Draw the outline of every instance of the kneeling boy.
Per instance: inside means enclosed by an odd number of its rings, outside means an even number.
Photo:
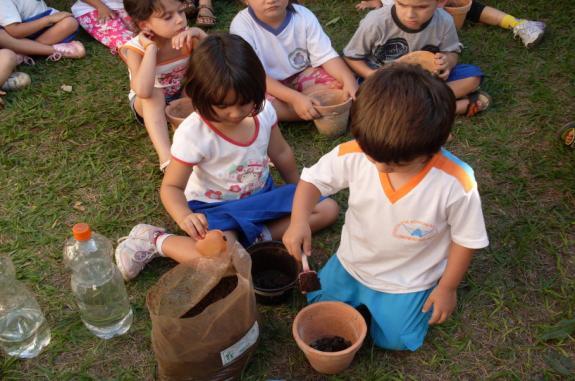
[[[455,98],[449,88],[442,82],[421,69],[403,64],[395,64],[388,69],[379,71],[368,78],[360,88],[352,110],[352,133],[356,140],[341,144],[323,157],[313,167],[304,169],[296,191],[290,225],[282,240],[293,256],[300,258],[302,248],[307,256],[311,248],[311,233],[307,218],[321,195],[328,196],[349,187],[349,199],[339,248],[320,272],[321,290],[308,294],[308,302],[332,300],[342,301],[356,307],[364,304],[373,316],[370,331],[376,346],[388,349],[414,351],[421,346],[430,324],[442,323],[450,316],[456,305],[457,288],[468,267],[475,249],[486,247],[488,243],[477,185],[471,168],[442,147],[448,137],[454,120]]]

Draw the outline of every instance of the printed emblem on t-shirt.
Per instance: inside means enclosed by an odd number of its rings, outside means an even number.
[[[288,58],[290,63],[292,67],[298,70],[302,70],[310,66],[309,54],[305,49],[298,48],[289,54]]]
[[[396,38],[392,38],[388,40],[382,45],[377,46],[373,54],[377,61],[381,65],[391,62],[404,55],[409,53],[409,46],[407,40],[403,38],[400,37]]]
[[[406,240],[417,241],[421,241],[429,239],[435,236],[436,230],[434,225],[419,221],[413,220],[403,221],[396,225],[393,230],[393,236],[400,239]]]

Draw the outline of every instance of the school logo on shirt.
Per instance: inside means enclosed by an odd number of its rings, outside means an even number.
[[[403,221],[395,226],[393,232],[393,236],[400,239],[415,241],[421,241],[429,239],[435,236],[436,230],[434,225],[419,221],[413,220],[408,221]]]
[[[400,37],[396,38],[392,38],[388,40],[382,45],[377,46],[373,54],[376,59],[380,65],[393,61],[402,56],[409,53],[409,46],[407,40],[403,38]]]
[[[305,49],[298,48],[289,54],[288,58],[290,63],[292,67],[298,70],[302,70],[310,66],[309,54]]]

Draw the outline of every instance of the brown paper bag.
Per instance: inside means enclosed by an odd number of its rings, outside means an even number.
[[[249,254],[237,243],[229,247],[229,263],[224,266],[220,263],[206,262],[196,267],[188,267],[180,264],[161,277],[157,284],[150,289],[147,296],[147,304],[152,322],[152,345],[158,364],[158,376],[160,380],[235,380],[239,378],[257,344],[259,333],[255,300],[251,278],[251,260]],[[217,301],[217,293],[220,297],[233,288],[232,292]],[[207,306],[205,299],[216,300]]]

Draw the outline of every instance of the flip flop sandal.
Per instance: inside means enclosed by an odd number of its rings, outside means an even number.
[[[570,122],[561,127],[561,128],[558,132],[559,137],[565,146],[575,149],[575,122]]]
[[[196,25],[198,26],[207,27],[211,27],[215,25],[217,20],[217,19],[214,15],[214,11],[212,7],[205,5],[200,4],[197,8]],[[201,12],[202,8],[207,10],[212,14],[210,15],[202,15]],[[208,22],[203,22],[199,21],[202,19],[206,19],[210,21]]]
[[[490,105],[493,99],[484,91],[477,90],[467,95],[467,99],[470,100],[466,110],[466,116],[471,117],[475,115],[480,112],[485,111]]]

